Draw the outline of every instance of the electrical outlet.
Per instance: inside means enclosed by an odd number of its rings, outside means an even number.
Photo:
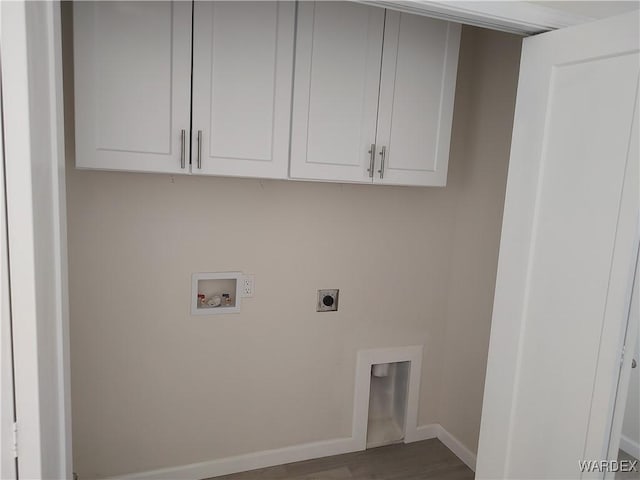
[[[241,283],[240,288],[241,297],[245,298],[249,297],[253,297],[254,291],[255,280],[253,275],[243,275],[241,279]]]
[[[322,290],[318,290],[318,295],[316,311],[321,312],[338,311],[338,301],[339,289],[324,289]]]

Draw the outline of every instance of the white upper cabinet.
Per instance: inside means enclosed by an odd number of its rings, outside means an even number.
[[[387,10],[386,16],[376,144],[378,149],[377,169],[373,180],[377,183],[409,185],[442,186],[446,183],[461,26],[456,23],[446,22],[426,17]]]
[[[75,133],[77,166],[96,169],[178,173],[188,171],[188,149],[190,117],[191,5],[187,2],[76,2],[74,6]]]
[[[266,1],[126,2],[74,2],[74,35],[76,166],[83,168],[133,171],[407,185],[442,186],[446,183],[460,32],[458,24],[347,1],[297,2],[289,1]]]
[[[297,178],[360,182],[372,182],[367,169],[370,163],[368,150],[375,141],[376,121],[385,9],[348,2],[304,2],[298,4],[298,15],[290,175]]]
[[[76,111],[76,166],[88,168],[173,173],[186,173],[275,178],[288,178],[295,13],[295,2],[195,2],[192,13],[192,2],[109,2],[74,2],[74,27]],[[192,28],[193,32],[193,71],[192,66]]]
[[[295,12],[295,2],[256,1],[204,2],[197,1],[194,6],[193,110],[192,153],[192,173],[271,178],[287,178],[288,169]]]
[[[295,74],[290,174],[293,178],[406,185],[443,186],[446,182],[460,34],[459,24],[347,2],[302,2],[299,6]]]

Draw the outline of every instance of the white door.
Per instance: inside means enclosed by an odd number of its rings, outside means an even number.
[[[294,46],[295,3],[290,1],[276,2],[267,1],[247,2],[199,2],[194,3],[193,100],[192,173],[271,178],[287,178],[289,150],[289,137]]]
[[[348,2],[305,2],[298,3],[297,36],[291,146],[290,176],[294,178],[315,179],[370,183],[373,173],[371,145],[375,142],[379,84],[385,9]]]
[[[9,255],[7,241],[7,225],[5,197],[5,172],[3,115],[0,115],[0,250],[0,478],[8,480],[16,479],[17,475],[14,446],[13,428],[15,420],[14,387],[13,374],[13,353],[11,331],[11,320],[9,277],[8,267]],[[0,89],[0,104],[2,94]]]
[[[427,17],[388,10],[386,15],[377,132],[377,155],[374,183],[410,185],[442,186],[446,184],[461,25]]]
[[[191,55],[191,4],[187,2],[78,2],[74,3],[75,122],[76,166],[83,168],[175,173],[188,173],[188,148],[190,121]]]
[[[580,472],[578,461],[606,459],[624,332],[628,315],[638,242],[639,188],[638,116],[639,34],[639,18],[637,12],[524,39],[500,251],[479,446],[476,479],[519,478],[588,478]]]

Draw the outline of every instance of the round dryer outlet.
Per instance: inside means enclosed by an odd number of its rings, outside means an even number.
[[[324,289],[322,290],[318,290],[317,312],[321,312],[338,311],[338,299],[339,289]]]

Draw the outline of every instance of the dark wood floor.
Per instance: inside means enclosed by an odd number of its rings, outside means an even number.
[[[470,480],[474,479],[474,473],[436,438],[419,442],[386,446],[353,453],[299,462],[219,477],[215,480],[343,480],[416,480],[421,479]]]
[[[636,468],[634,471],[628,472],[619,472],[615,474],[615,480],[640,480],[640,469]],[[618,460],[622,460],[631,461],[637,460],[636,458],[628,454],[622,450],[619,450]]]

